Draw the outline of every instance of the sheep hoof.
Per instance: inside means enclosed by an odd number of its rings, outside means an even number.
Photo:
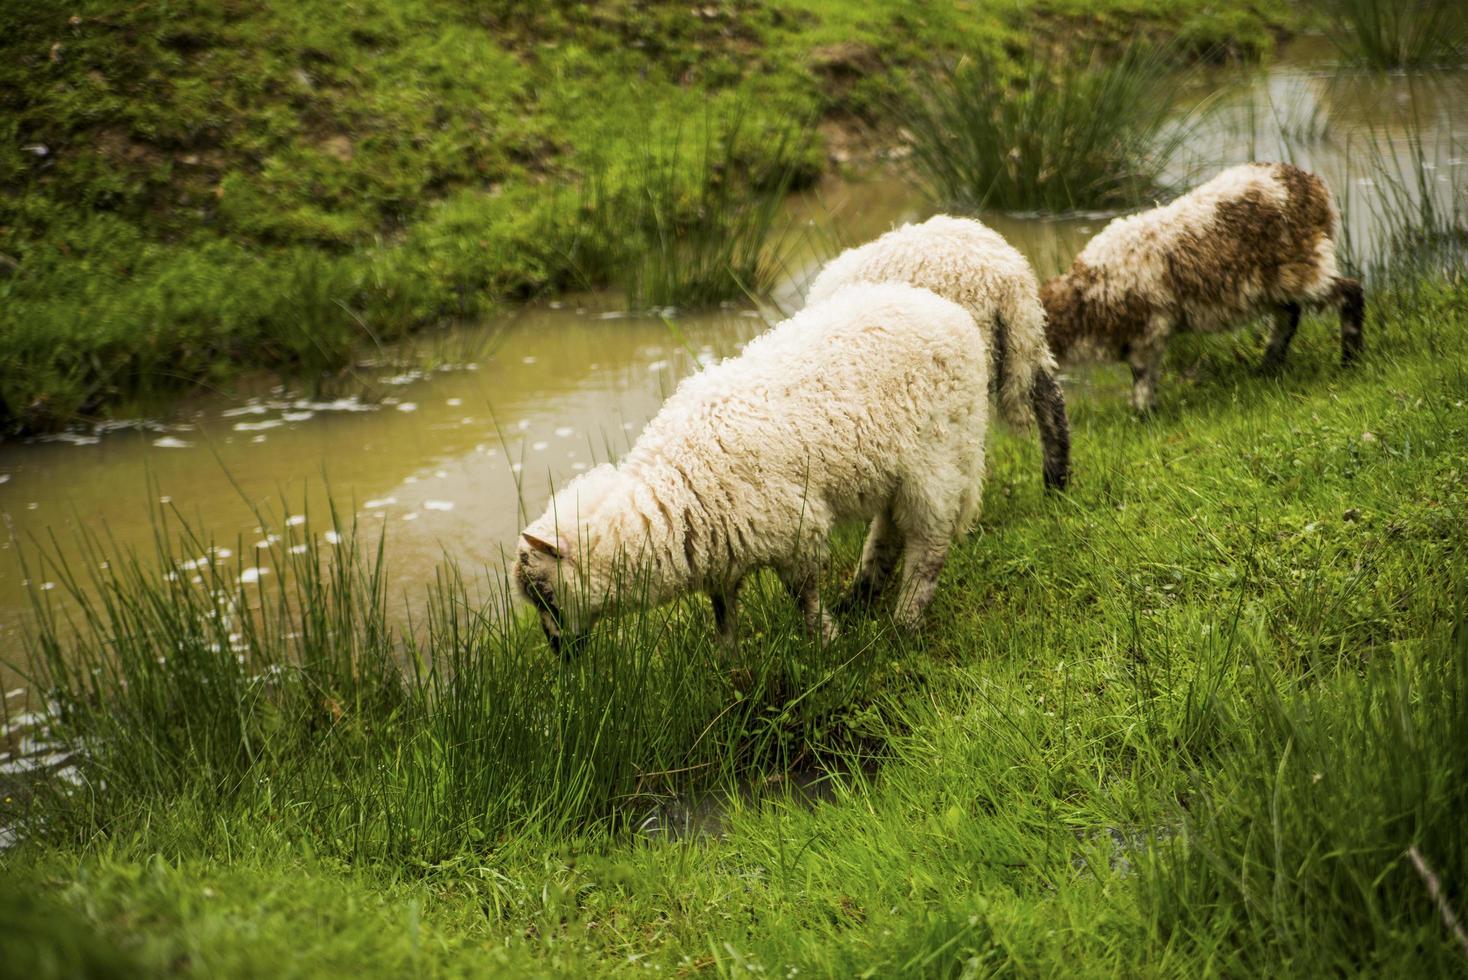
[[[1273,377],[1277,377],[1283,373],[1284,367],[1284,363],[1283,359],[1270,358],[1266,357],[1261,363],[1257,371],[1258,375],[1268,378]]]
[[[839,618],[850,618],[861,614],[869,610],[876,598],[875,593],[870,588],[858,585],[851,588],[842,597],[829,607],[830,612]]]

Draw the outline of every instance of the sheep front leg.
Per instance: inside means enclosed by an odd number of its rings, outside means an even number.
[[[726,656],[732,655],[737,648],[737,623],[739,580],[731,584],[709,591],[719,643]]]
[[[1155,407],[1157,386],[1167,333],[1165,325],[1156,325],[1150,331],[1156,339],[1144,344],[1134,345],[1127,355],[1133,378],[1132,404],[1138,414],[1147,414]]]
[[[1360,283],[1354,279],[1338,277],[1334,281],[1334,295],[1340,307],[1341,341],[1342,348],[1341,357],[1342,366],[1349,366],[1360,356],[1364,347],[1364,294]]]
[[[951,538],[945,536],[910,537],[904,550],[901,587],[893,618],[901,627],[914,628],[920,625],[924,611],[933,599],[940,574],[945,564]]]
[[[1070,477],[1070,443],[1069,428],[1064,397],[1057,381],[1048,371],[1041,370],[1036,373],[1031,390],[1031,400],[1042,443],[1044,484],[1047,490],[1065,491]]]
[[[1261,366],[1261,370],[1266,373],[1273,373],[1282,370],[1289,346],[1296,332],[1301,316],[1301,306],[1296,303],[1287,303],[1280,306],[1273,315],[1274,322],[1271,334]]]
[[[838,627],[821,603],[818,586],[819,574],[817,565],[804,565],[779,569],[779,577],[796,603],[803,617],[808,633],[827,642],[834,640],[838,634]]]

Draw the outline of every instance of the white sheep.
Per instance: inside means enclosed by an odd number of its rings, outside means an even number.
[[[1339,216],[1330,192],[1320,177],[1284,163],[1256,163],[1233,167],[1165,206],[1113,221],[1085,246],[1068,272],[1045,284],[1041,291],[1051,347],[1059,355],[1077,354],[1126,360],[1134,377],[1133,403],[1138,411],[1149,411],[1155,401],[1159,365],[1170,335],[1181,330],[1218,331],[1265,312],[1275,317],[1263,367],[1273,371],[1282,366],[1303,308],[1339,308],[1343,365],[1349,365],[1363,349],[1364,298],[1359,282],[1337,275],[1335,239],[1339,232]]]
[[[1045,486],[1063,491],[1069,481],[1069,430],[1063,395],[1055,379],[1056,363],[1046,339],[1044,309],[1039,298],[1037,280],[1028,261],[1000,235],[976,220],[940,215],[918,224],[907,224],[861,246],[847,250],[827,264],[809,289],[809,301],[818,302],[857,282],[904,282],[930,290],[965,307],[977,321],[992,355],[991,388],[998,396],[999,408],[1007,420],[1024,429],[1033,417],[1038,421],[1043,453]]]
[[[738,587],[746,576],[763,567],[773,567],[800,607],[808,629],[831,637],[835,628],[819,601],[817,585],[830,531],[839,520],[872,521],[852,593],[875,598],[901,566],[895,619],[915,625],[929,602],[952,540],[969,528],[979,512],[987,419],[988,357],[982,333],[966,310],[925,290],[898,284],[852,286],[826,302],[814,304],[749,343],[742,353],[683,381],[617,466],[602,465],[573,480],[521,535],[515,569],[518,587],[537,609],[551,646],[585,633],[628,581],[636,580],[637,602],[659,603],[696,589],[710,594],[721,640],[733,645]]]

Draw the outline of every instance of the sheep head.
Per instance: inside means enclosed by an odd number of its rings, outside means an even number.
[[[614,523],[617,507],[608,505],[608,496],[617,484],[615,469],[603,465],[580,477],[555,496],[543,516],[524,529],[518,542],[514,574],[519,590],[537,612],[547,639],[554,651],[568,657],[599,618],[613,588],[607,526]]]

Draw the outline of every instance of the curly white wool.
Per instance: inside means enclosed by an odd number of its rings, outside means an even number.
[[[540,609],[548,635],[583,633],[608,602],[630,563],[639,569],[640,599],[657,603],[695,589],[713,595],[721,632],[732,641],[734,599],[742,578],[761,567],[774,567],[797,600],[811,628],[831,632],[815,591],[830,529],[841,519],[873,520],[857,586],[870,595],[900,568],[899,619],[915,623],[929,600],[951,540],[969,528],[979,513],[987,420],[988,358],[982,333],[966,310],[926,290],[895,284],[853,286],[805,310],[752,341],[741,354],[683,381],[619,465],[597,467],[569,484],[521,537],[516,574],[521,589]]]
[[[976,220],[940,215],[921,223],[903,225],[866,244],[845,251],[826,265],[809,289],[809,302],[823,301],[850,284],[861,282],[903,282],[926,289],[966,307],[982,330],[993,360],[991,378],[998,391],[1001,411],[1010,423],[1023,427],[1033,419],[1032,394],[1037,372],[1053,373],[1057,367],[1045,336],[1045,314],[1039,298],[1037,279],[1028,261],[1000,235]]]

